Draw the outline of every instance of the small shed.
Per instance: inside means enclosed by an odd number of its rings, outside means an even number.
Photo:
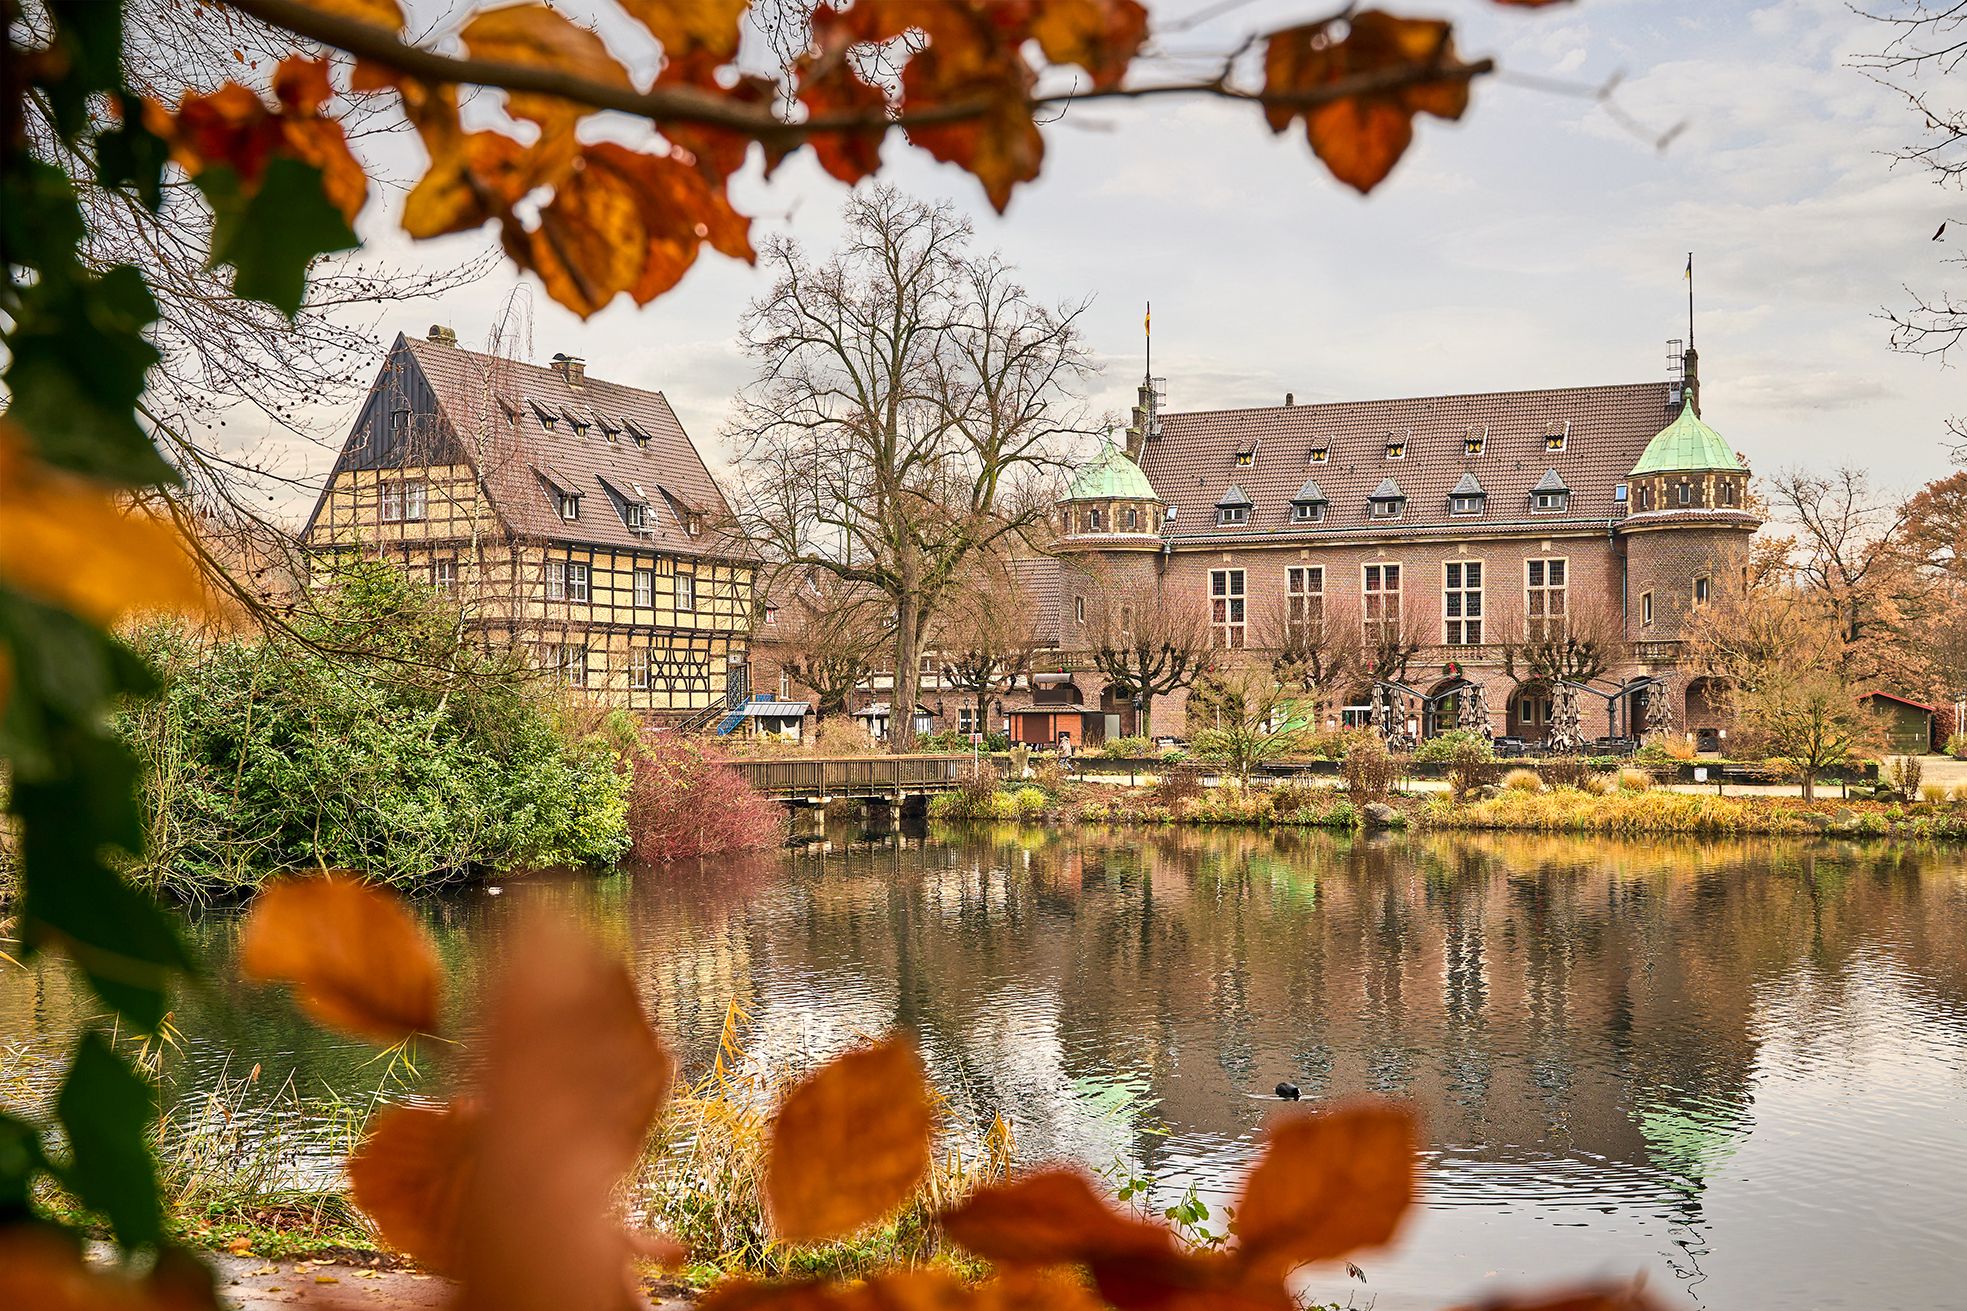
[[[1936,708],[1893,693],[1874,691],[1860,698],[1865,706],[1880,718],[1888,748],[1893,754],[1927,754],[1933,749]]]

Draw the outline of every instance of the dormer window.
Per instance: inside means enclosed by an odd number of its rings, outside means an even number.
[[[1325,508],[1324,503],[1294,502],[1292,508],[1292,518],[1294,522],[1303,523],[1321,522],[1324,516]]]
[[[1237,467],[1251,467],[1254,463],[1255,447],[1240,450],[1235,453],[1235,463]]]
[[[1472,516],[1482,514],[1486,506],[1486,494],[1473,473],[1465,473],[1451,490],[1449,499],[1451,515]]]
[[[633,532],[643,532],[648,530],[648,505],[631,503],[624,507],[624,517],[627,528]]]
[[[1384,479],[1369,497],[1369,512],[1373,519],[1391,519],[1400,517],[1404,513],[1405,495],[1398,487],[1394,479],[1390,477]]]
[[[1218,506],[1217,521],[1219,525],[1240,525],[1248,522],[1248,508],[1244,506]]]
[[[1309,463],[1326,463],[1329,459],[1329,447],[1317,446],[1309,450]]]
[[[1483,453],[1486,442],[1486,427],[1471,426],[1467,430],[1464,441],[1464,454],[1470,456],[1479,455]]]
[[[1373,500],[1371,504],[1372,517],[1386,519],[1396,518],[1401,515],[1404,503],[1400,500]]]
[[[1569,489],[1555,470],[1551,469],[1546,472],[1533,488],[1531,494],[1531,507],[1533,512],[1544,513],[1562,512],[1568,508]]]
[[[579,517],[580,495],[562,492],[558,496],[558,509],[561,518],[566,521],[576,521]]]
[[[684,524],[686,535],[693,537],[699,535],[702,525],[702,514],[692,513],[685,517]]]
[[[624,416],[622,425],[638,446],[646,446],[651,436],[633,420]]]
[[[1387,440],[1385,447],[1385,457],[1390,460],[1404,459],[1407,451],[1407,443],[1405,437],[1392,437]]]
[[[1551,454],[1566,450],[1570,424],[1568,420],[1547,423],[1544,439],[1544,449]]]

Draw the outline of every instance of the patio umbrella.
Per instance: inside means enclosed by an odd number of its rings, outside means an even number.
[[[1481,685],[1469,684],[1461,689],[1458,695],[1457,728],[1481,735],[1485,739],[1494,737],[1485,690]]]
[[[1575,754],[1582,750],[1584,743],[1582,736],[1576,689],[1569,684],[1558,683],[1553,690],[1553,701],[1547,745],[1552,752],[1559,754]]]
[[[1670,733],[1674,727],[1671,702],[1667,694],[1667,685],[1660,682],[1647,690],[1643,730],[1645,734]]]

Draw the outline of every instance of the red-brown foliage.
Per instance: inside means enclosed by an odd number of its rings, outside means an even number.
[[[754,791],[737,772],[692,741],[670,733],[648,736],[635,760],[628,819],[635,859],[651,864],[782,845],[789,833],[789,818],[783,807]]]

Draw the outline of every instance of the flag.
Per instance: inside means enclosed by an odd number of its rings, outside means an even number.
[[[1144,316],[1143,326],[1144,334],[1151,335],[1151,304]]]
[[[1689,252],[1685,274],[1685,279],[1691,281],[1693,273],[1692,260],[1692,254]]]

